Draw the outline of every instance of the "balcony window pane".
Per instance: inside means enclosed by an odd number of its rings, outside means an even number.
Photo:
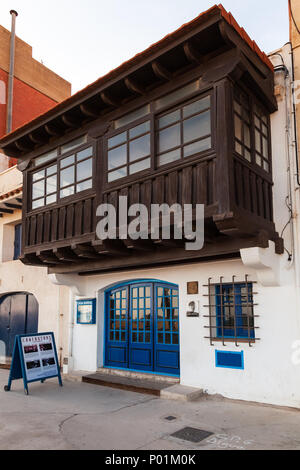
[[[56,202],[57,200],[57,195],[55,194],[52,195],[47,197],[46,200],[46,204],[48,205]]]
[[[180,120],[181,116],[180,110],[178,110],[174,112],[166,115],[159,119],[159,128],[162,128],[172,124]]]
[[[33,174],[33,182],[37,181],[45,177],[45,170],[42,170]]]
[[[255,143],[256,149],[260,154],[261,150],[261,138],[260,131],[259,133],[256,129],[255,134]]]
[[[266,138],[264,136],[263,139],[263,156],[266,158],[268,158],[269,154],[268,156],[268,142]]]
[[[72,186],[67,188],[66,188],[60,191],[60,197],[63,198],[70,196],[74,194],[75,190],[74,186]]]
[[[61,153],[65,153],[72,150],[72,149],[80,146],[87,142],[87,137],[86,135],[71,141],[61,147]]]
[[[239,119],[235,114],[235,137],[241,141],[242,141],[242,123],[241,119]]]
[[[236,141],[235,144],[235,148],[236,152],[240,154],[241,155],[243,155],[243,152],[241,144]]]
[[[81,181],[89,178],[92,177],[92,169],[93,163],[92,159],[88,159],[90,160],[86,160],[83,162],[78,164],[77,167],[77,181]]]
[[[116,180],[127,176],[127,167],[124,167],[109,173],[108,176],[108,182],[112,182]]]
[[[60,172],[60,185],[62,188],[69,185],[73,184],[75,179],[75,171],[74,166],[72,167],[70,167]]]
[[[55,174],[54,176],[48,177],[46,181],[46,194],[51,194],[57,191],[57,177]]]
[[[70,165],[74,164],[75,160],[75,156],[73,155],[71,156],[66,158],[62,160],[61,159],[60,166],[62,168],[64,168]]]
[[[164,152],[175,147],[180,146],[181,143],[180,124],[176,124],[176,125],[170,127],[162,131],[160,131],[159,136],[159,153]]]
[[[130,139],[134,138],[138,136],[146,133],[150,131],[150,121],[148,121],[144,123],[131,129],[129,133]]]
[[[168,106],[183,98],[184,98],[193,93],[199,89],[199,80],[196,81],[191,83],[159,99],[155,101],[155,109],[158,110],[162,109],[163,107]]]
[[[202,152],[211,148],[211,138],[207,138],[186,146],[184,148],[184,157],[186,157]]]
[[[144,136],[134,140],[130,142],[130,161],[134,161],[138,159],[142,158],[150,154],[150,134],[148,134]]]
[[[242,113],[242,109],[240,104],[236,101],[234,101],[234,109],[241,117]]]
[[[76,193],[87,190],[92,188],[92,179],[85,181],[81,183],[77,184],[76,189]]]
[[[211,130],[210,121],[210,111],[204,113],[184,121],[183,125],[184,127],[184,142],[188,142],[210,134]]]
[[[210,96],[207,96],[207,97],[192,103],[188,105],[183,108],[183,116],[184,118],[198,113],[210,107]]]
[[[93,154],[93,147],[88,147],[88,148],[82,151],[77,154],[77,162],[85,159],[86,158],[91,157]]]
[[[126,125],[130,124],[130,123],[147,115],[150,111],[150,105],[146,105],[131,113],[130,113],[115,121],[115,129],[117,129]]]
[[[46,163],[56,158],[57,158],[58,152],[57,148],[39,157],[34,160],[34,166],[38,166]]]
[[[175,161],[181,158],[181,153],[180,149],[177,149],[177,150],[170,152],[164,154],[159,156],[158,164],[159,166],[167,164]]]
[[[123,144],[127,139],[127,132],[126,132],[119,134],[112,138],[108,139],[108,147],[109,149],[121,144]]]
[[[127,160],[127,145],[123,145],[115,149],[108,152],[108,169],[110,170],[126,164]]]
[[[45,190],[45,181],[43,180],[33,184],[32,189],[32,199],[37,199],[43,196],[44,196]]]
[[[50,176],[56,173],[57,173],[57,165],[54,165],[50,167],[46,170],[47,176]]]
[[[151,167],[151,159],[149,158],[144,160],[143,160],[140,162],[130,165],[130,174],[133,174],[142,171]]]
[[[32,202],[32,208],[33,210],[44,206],[44,198],[37,200]]]
[[[244,127],[244,143],[249,149],[251,146],[250,129],[246,124],[245,124]]]

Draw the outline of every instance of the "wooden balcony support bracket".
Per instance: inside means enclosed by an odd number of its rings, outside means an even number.
[[[40,134],[31,132],[28,136],[32,143],[37,145],[45,143],[45,137],[44,137],[39,133]]]
[[[96,252],[102,255],[123,256],[124,256],[128,255],[128,251],[124,244],[121,240],[104,240],[106,241],[98,240],[94,240],[96,241],[92,241],[92,245],[95,251]]]
[[[52,265],[43,261],[36,256],[37,255],[33,253],[31,254],[25,254],[20,256],[19,259],[24,265],[33,266],[38,266],[49,267]]]
[[[78,257],[73,252],[70,248],[66,247],[64,248],[55,248],[53,249],[53,253],[59,261],[66,262],[74,263],[78,263]]]
[[[152,240],[136,240],[126,239],[128,240],[123,240],[125,247],[130,250],[145,251],[153,251],[155,248],[155,246]]]
[[[184,52],[186,57],[189,62],[198,64],[198,65],[203,63],[203,57],[197,50],[194,46],[191,41],[186,41],[183,46]]]
[[[68,128],[74,128],[74,129],[78,128],[80,124],[78,120],[70,116],[70,115],[65,114],[63,115],[62,115],[61,119],[64,125]]]
[[[113,107],[119,107],[121,103],[114,99],[107,91],[104,91],[100,93],[100,96],[103,102],[107,105]]]
[[[64,264],[65,262],[61,260],[60,260],[54,255],[53,251],[42,252],[38,251],[37,250],[36,255],[38,259],[46,264],[51,265],[55,265]]]
[[[50,137],[54,137],[59,136],[62,134],[62,128],[52,123],[49,123],[45,125],[44,128],[46,132]]]
[[[124,81],[126,86],[128,89],[130,91],[135,94],[140,95],[144,95],[146,92],[145,88],[138,83],[133,78],[127,77]]]
[[[81,104],[80,106],[80,110],[81,112],[85,117],[97,119],[100,115],[100,113],[96,108],[86,104]]]
[[[168,81],[172,80],[173,76],[171,72],[170,72],[163,66],[157,61],[153,61],[151,65],[152,67],[152,69],[156,77],[161,80]]]
[[[94,248],[93,247],[89,245],[79,244],[71,244],[71,249],[76,256],[81,259],[99,259],[100,255],[96,253]]]

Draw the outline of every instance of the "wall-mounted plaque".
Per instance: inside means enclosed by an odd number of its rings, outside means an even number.
[[[78,300],[77,303],[77,323],[80,324],[87,324],[91,325],[96,323],[96,299],[88,299],[86,300]]]
[[[194,281],[196,282],[188,282],[187,285],[187,294],[190,295],[197,295],[199,292],[199,285],[198,281]]]
[[[200,315],[199,310],[199,302],[193,301],[192,301],[188,303],[187,313],[187,317],[199,317]]]

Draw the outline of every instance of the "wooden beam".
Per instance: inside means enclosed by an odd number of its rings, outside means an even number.
[[[28,136],[32,143],[37,144],[41,144],[45,143],[45,139],[44,139],[40,136],[36,135],[38,134],[30,133]]]
[[[73,262],[78,263],[78,257],[68,248],[55,248],[53,249],[53,253],[57,258],[59,260],[65,262]]]
[[[56,265],[64,263],[56,257],[52,252],[43,252],[37,251],[36,254],[39,260],[50,265]]]
[[[0,208],[0,213],[7,214],[13,214],[14,212],[14,211],[10,209]]]
[[[18,149],[19,150],[22,152],[27,152],[31,150],[31,147],[30,147],[25,144],[25,145],[21,142],[16,140],[15,145]]]
[[[19,259],[24,265],[35,266],[41,266],[46,267],[51,265],[49,264],[48,264],[39,259],[36,255],[36,254],[33,253],[31,254],[20,255]]]
[[[7,208],[16,209],[16,210],[20,210],[22,209],[22,205],[10,203],[4,203]]]
[[[134,79],[127,77],[124,81],[126,86],[128,89],[130,91],[136,94],[143,95],[146,93],[145,88],[143,87],[134,80]]]
[[[97,254],[92,246],[86,245],[76,244],[72,244],[71,246],[71,250],[76,254],[78,258],[85,259],[99,259],[99,254]]]
[[[128,255],[128,252],[122,241],[118,240],[107,240],[103,241],[101,240],[97,240],[92,242],[93,247],[96,252],[102,255],[111,255],[124,256]]]
[[[104,91],[100,93],[101,98],[104,103],[109,106],[117,107],[121,104],[107,93],[109,92]]]
[[[172,73],[170,72],[163,66],[157,61],[153,61],[151,65],[152,67],[152,69],[157,78],[162,79],[160,80],[170,81],[172,78]]]
[[[150,240],[136,240],[126,239],[128,240],[123,240],[124,244],[127,248],[131,250],[146,251],[150,251],[154,250],[154,246],[152,241]]]
[[[186,41],[183,45],[184,52],[188,61],[192,63],[200,64],[203,63],[203,56],[198,52],[190,41]]]
[[[100,114],[95,107],[92,107],[86,104],[81,104],[80,107],[80,109],[83,115],[87,117],[96,118],[98,118]]]

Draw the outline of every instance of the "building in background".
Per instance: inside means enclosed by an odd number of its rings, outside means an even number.
[[[27,267],[18,260],[21,250],[23,185],[22,174],[17,168],[15,159],[0,153],[0,363],[10,361],[15,335],[20,333],[50,330],[58,334],[61,309],[60,301],[62,294],[61,289],[53,285],[49,280],[44,270]],[[32,47],[16,36],[15,42],[12,113],[12,131],[50,109],[61,101],[69,97],[71,93],[71,84],[34,59],[32,55]],[[11,54],[11,33],[0,25],[0,136],[6,135],[7,129],[8,88]]]

